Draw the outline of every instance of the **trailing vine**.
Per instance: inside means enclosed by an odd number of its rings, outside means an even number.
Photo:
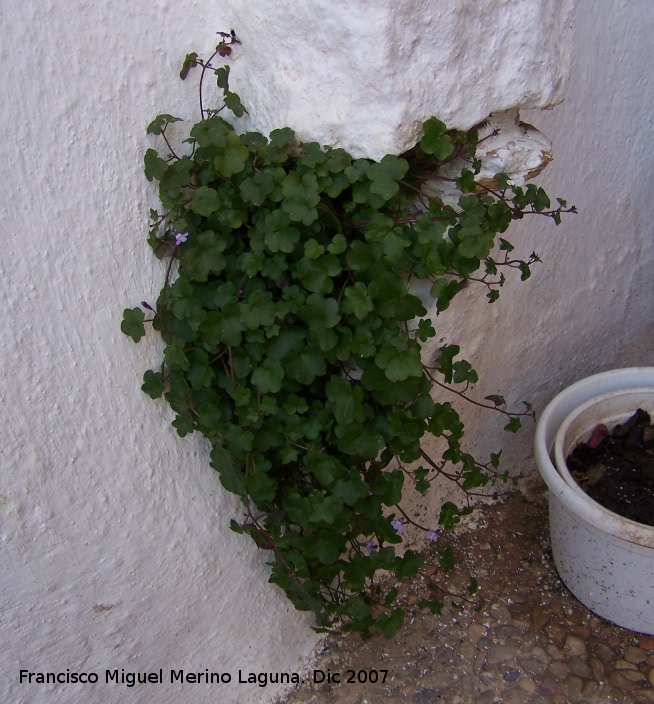
[[[138,343],[148,322],[166,343],[160,368],[145,371],[142,388],[152,399],[164,398],[175,413],[173,425],[181,437],[198,430],[212,444],[211,463],[225,488],[241,497],[245,513],[230,526],[271,553],[271,582],[281,587],[297,609],[313,612],[317,631],[354,630],[366,636],[376,629],[390,638],[402,624],[403,610],[395,605],[398,590],[379,578],[379,572],[391,573],[397,581],[417,574],[425,558],[415,550],[397,551],[405,523],[417,524],[401,501],[409,484],[424,496],[438,476],[449,478],[468,494],[508,474],[499,470],[500,452],[482,464],[462,448],[464,427],[454,406],[452,393],[505,414],[507,431],[515,432],[532,408],[510,413],[499,395],[476,401],[466,394],[478,375],[453,344],[442,347],[437,360],[428,365],[421,358],[421,345],[436,335],[433,319],[409,283],[427,280],[439,315],[470,281],[482,284],[491,302],[496,300],[508,269],[517,269],[524,281],[538,258],[535,253],[526,261],[511,258],[512,244],[500,237],[514,220],[532,214],[548,216],[558,224],[562,213],[575,211],[561,199],[555,208],[541,187],[516,187],[499,173],[493,189],[477,185],[476,132],[449,131],[436,117],[424,123],[422,140],[405,156],[387,155],[377,162],[312,142],[300,143],[291,128],[275,129],[268,138],[256,132],[239,133],[220,113],[228,110],[237,118],[246,113],[238,95],[229,89],[229,65],[214,68],[212,60],[229,56],[238,38],[225,32],[209,61],[189,53],[180,74],[183,80],[199,66],[200,121],[191,127],[188,138],[174,147],[168,129],[180,119],[163,113],[146,130],[162,139],[165,155],[148,148],[144,158],[146,179],[157,182],[163,212],[152,210],[149,243],[159,258],[167,258],[164,283],[155,305],[146,302],[125,311],[121,330]],[[455,182],[461,194],[455,206],[433,193],[440,166],[462,157],[465,165]],[[472,509],[447,502],[441,508],[438,526],[420,526],[432,541]],[[224,101],[218,110],[205,107],[204,80],[213,74]],[[426,434],[443,439],[445,448],[440,458],[429,457],[420,443]],[[439,613],[445,592],[438,586],[419,606]],[[447,567],[452,556],[443,548],[440,562]]]

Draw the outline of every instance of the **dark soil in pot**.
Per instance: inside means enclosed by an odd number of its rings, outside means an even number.
[[[605,425],[597,426],[586,443],[579,444],[567,459],[568,468],[576,481],[591,498],[609,510],[625,518],[654,527],[654,426],[647,412],[639,409],[630,419],[609,432]]]

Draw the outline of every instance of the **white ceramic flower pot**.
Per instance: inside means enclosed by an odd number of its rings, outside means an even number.
[[[567,388],[551,401],[540,416],[536,429],[535,444],[536,461],[549,490],[550,531],[554,561],[561,577],[573,594],[593,612],[623,627],[643,633],[654,634],[654,527],[633,522],[607,510],[588,497],[570,476],[567,482],[554,465],[556,436],[564,422],[568,429],[569,442],[574,442],[573,437],[602,422],[610,426],[632,414],[621,410],[623,417],[614,422],[605,423],[615,414],[615,406],[604,416],[599,410],[602,404],[593,400],[608,393],[610,400],[623,395],[613,393],[631,389],[641,396],[647,387],[654,389],[654,367],[614,370],[589,377]],[[593,406],[598,409],[598,420],[591,420]],[[564,453],[565,440],[561,439],[560,454]],[[580,413],[575,412],[580,406],[584,406]]]

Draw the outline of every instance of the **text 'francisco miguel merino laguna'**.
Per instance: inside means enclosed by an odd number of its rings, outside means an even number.
[[[19,675],[20,683],[53,684],[95,684],[101,681],[106,684],[122,684],[128,687],[133,687],[138,684],[160,684],[164,682],[163,668],[153,672],[128,672],[123,669],[105,670],[103,679],[95,672],[72,672],[68,669],[64,672],[37,672],[21,669]],[[232,682],[232,675],[227,672],[212,672],[208,670],[201,672],[190,672],[181,670],[170,670],[168,681],[172,684],[226,684]],[[280,673],[268,672],[246,673],[239,669],[237,678],[234,682],[242,684],[255,684],[261,687],[265,687],[269,684],[300,684],[300,679],[297,673]]]

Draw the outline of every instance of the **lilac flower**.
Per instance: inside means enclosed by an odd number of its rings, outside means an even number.
[[[187,241],[188,237],[188,232],[182,233],[180,233],[174,229],[173,234],[176,246],[178,246],[183,243]]]
[[[429,540],[433,542],[437,542],[439,538],[439,531],[437,530],[429,530],[426,535]]]
[[[377,549],[377,544],[371,539],[369,539],[362,543],[361,547],[365,550],[365,552],[369,555]]]
[[[395,531],[396,530],[399,533],[403,531],[404,527],[404,525],[401,519],[395,519],[391,521],[391,525]]]

